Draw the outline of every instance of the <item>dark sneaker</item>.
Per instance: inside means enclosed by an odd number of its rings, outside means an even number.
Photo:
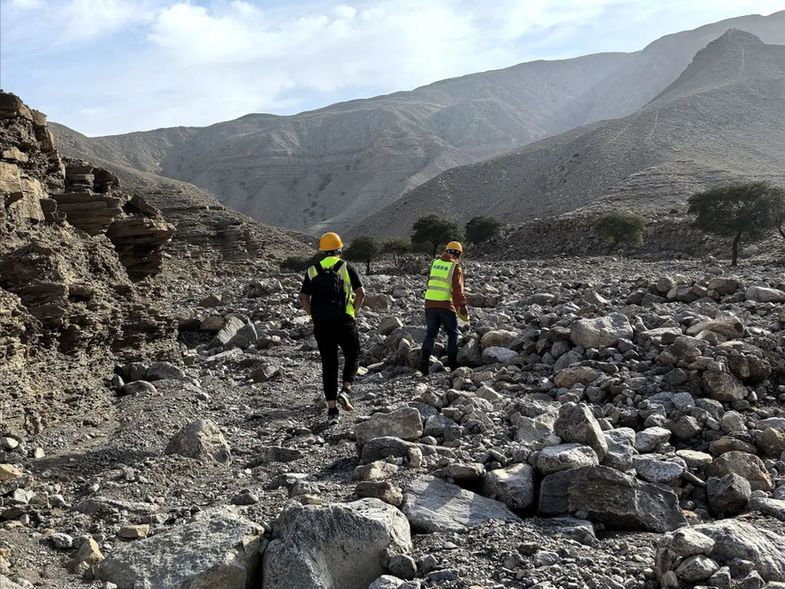
[[[427,364],[420,364],[418,371],[419,372],[424,376],[428,376],[429,372],[429,364],[425,363]]]
[[[337,424],[339,421],[339,410],[336,408],[328,409],[328,417],[327,421],[329,425]]]
[[[350,391],[344,388],[339,393],[336,399],[337,403],[340,407],[346,411],[353,411],[354,408],[349,395]]]

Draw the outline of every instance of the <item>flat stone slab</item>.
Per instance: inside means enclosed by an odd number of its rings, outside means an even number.
[[[228,509],[202,511],[193,521],[148,538],[120,545],[97,568],[97,578],[114,583],[121,589],[153,588],[158,589],[180,589],[184,587],[220,587],[224,589],[249,589],[254,581],[259,559],[260,537],[264,530],[260,526]]]
[[[490,520],[517,522],[522,521],[501,502],[476,494],[444,481],[430,476],[424,476],[412,482],[405,495],[402,509],[414,529],[426,532],[462,532]]]

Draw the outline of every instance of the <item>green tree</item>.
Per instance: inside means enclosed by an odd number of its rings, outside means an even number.
[[[491,217],[477,216],[468,221],[465,227],[465,234],[468,242],[476,244],[482,243],[498,236],[502,224],[497,220]]]
[[[402,238],[394,238],[384,241],[381,247],[383,253],[392,255],[393,261],[396,265],[400,263],[402,256],[410,252],[412,248],[410,241]]]
[[[414,224],[412,228],[413,233],[411,239],[414,246],[430,252],[434,258],[440,246],[446,245],[450,241],[463,239],[460,231],[454,222],[443,219],[437,215],[430,214],[418,219]]]
[[[612,251],[622,242],[639,246],[643,244],[643,239],[646,223],[644,218],[637,214],[629,212],[613,212],[601,215],[595,220],[595,230],[601,237],[610,242],[608,253]]]
[[[689,212],[695,216],[695,224],[699,229],[716,235],[733,237],[731,257],[731,265],[736,267],[738,260],[738,248],[743,235],[753,239],[760,239],[765,232],[776,226],[781,229],[781,221],[785,207],[785,190],[766,182],[741,182],[717,187],[691,195],[688,200]]]
[[[375,239],[369,236],[359,236],[353,240],[349,246],[345,251],[345,256],[347,260],[365,263],[366,267],[366,273],[371,275],[371,263],[380,255],[381,251],[379,242]]]

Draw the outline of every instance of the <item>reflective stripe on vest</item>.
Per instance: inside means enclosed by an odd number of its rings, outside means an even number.
[[[338,270],[338,272],[344,284],[346,300],[346,313],[352,317],[355,317],[354,301],[355,295],[351,287],[351,279],[348,270],[347,263],[344,262]],[[328,269],[333,268],[341,259],[336,256],[327,256],[320,263],[323,269]],[[310,281],[317,277],[318,271],[315,266],[310,266],[307,271]]]
[[[453,275],[456,264],[455,262],[436,259],[432,264],[428,282],[428,287],[425,295],[425,299],[431,301],[452,301],[452,283]]]

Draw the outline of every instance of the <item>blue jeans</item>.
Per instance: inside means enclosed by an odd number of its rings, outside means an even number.
[[[452,311],[444,309],[433,308],[425,310],[427,333],[422,346],[421,368],[427,370],[429,359],[433,352],[434,345],[440,329],[443,326],[447,334],[448,342],[447,349],[448,359],[448,363],[451,369],[457,367],[458,342],[459,331],[457,314]]]

